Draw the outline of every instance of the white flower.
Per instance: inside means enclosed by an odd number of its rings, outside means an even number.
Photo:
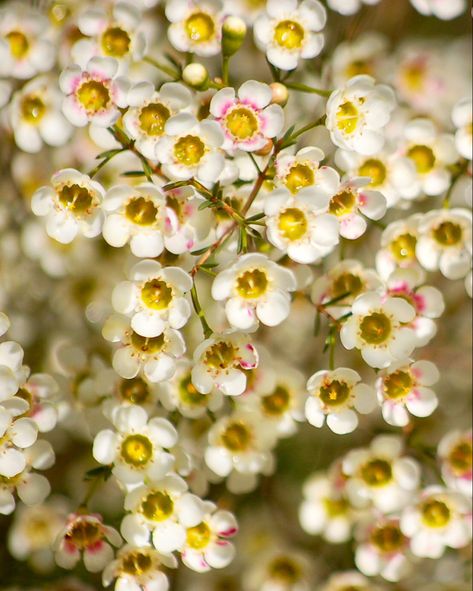
[[[345,591],[350,588],[362,591],[381,591],[378,585],[372,582],[359,572],[355,570],[332,574],[327,582],[319,591]],[[346,0],[328,0],[332,3],[337,2],[342,2],[346,5]]]
[[[412,570],[407,553],[409,542],[408,538],[401,532],[399,518],[380,517],[374,522],[361,524],[357,532],[358,543],[355,554],[355,564],[363,574],[370,576],[378,575],[391,582],[397,582]]]
[[[326,540],[332,543],[343,543],[350,539],[354,516],[354,512],[349,503],[344,492],[337,486],[335,481],[324,473],[316,473],[305,482],[302,490],[304,499],[299,508],[299,520],[302,527],[306,532],[312,535],[321,535]]]
[[[129,379],[136,377],[141,371],[150,382],[159,382],[171,378],[175,371],[176,360],[185,353],[185,343],[182,336],[178,331],[167,327],[156,337],[144,337],[133,330],[130,326],[128,318],[120,315],[112,315],[106,322],[103,329],[103,337],[112,342],[120,342],[121,346],[114,353],[112,363],[114,369],[121,377]]]
[[[357,297],[352,306],[352,315],[344,323],[340,332],[341,341],[346,349],[359,348],[363,358],[368,365],[377,368],[387,367],[392,361],[406,358],[411,354],[416,345],[415,335],[412,329],[403,325],[412,321],[415,316],[415,309],[401,297],[389,297],[383,298],[375,292],[368,292]]]
[[[462,432],[458,430],[454,430],[447,433],[439,442],[437,451],[440,462],[441,460],[442,477],[446,484],[452,489],[457,490],[466,495],[472,495],[473,459],[472,430]]]
[[[408,326],[414,330],[416,337],[416,347],[426,346],[435,335],[437,331],[437,327],[434,319],[438,318],[443,314],[445,307],[443,296],[440,290],[429,285],[421,285],[423,278],[423,273],[413,268],[409,269],[399,269],[393,272],[389,277],[387,281],[387,295],[394,297],[402,297],[412,305],[416,312],[416,316]]]
[[[10,103],[9,114],[11,125],[17,146],[24,151],[31,153],[38,152],[45,143],[51,146],[60,146],[66,143],[72,133],[73,128],[60,111],[62,99],[62,94],[49,78],[40,76],[30,81],[19,91],[14,94]]]
[[[349,368],[339,368],[331,371],[323,370],[317,372],[310,377],[307,383],[307,389],[309,393],[309,397],[306,402],[305,411],[307,419],[313,426],[322,427],[326,417],[328,427],[335,433],[344,434],[354,431],[358,425],[358,418],[357,413],[367,414],[373,411],[376,406],[376,397],[373,388],[361,382],[360,374]]]
[[[114,553],[111,545],[120,546],[122,542],[119,534],[114,528],[104,525],[102,517],[96,514],[71,513],[67,519],[67,523],[59,535],[54,545],[56,563],[64,569],[73,569],[82,557],[86,569],[91,572],[100,572],[113,559]]]
[[[234,545],[227,539],[234,536],[238,530],[238,526],[234,516],[229,511],[217,510],[215,505],[208,501],[200,501],[200,508],[197,504],[193,511],[200,513],[200,521],[195,525],[186,529],[186,543],[181,551],[181,556],[185,565],[197,572],[205,572],[214,569],[225,568],[232,561],[235,554]]]
[[[37,439],[38,429],[36,424],[30,418],[24,417],[15,418],[10,411],[0,405],[0,476],[10,478],[20,474],[27,467],[27,458],[25,454],[25,450],[33,445]]]
[[[113,464],[112,472],[120,482],[126,485],[143,483],[145,478],[158,480],[166,475],[172,467],[174,460],[173,455],[163,450],[172,448],[177,443],[177,432],[169,421],[162,418],[156,417],[148,420],[147,412],[140,407],[132,406],[115,413],[114,421],[115,431],[108,429],[100,431],[95,437],[93,445],[93,456],[99,463],[107,465]]]
[[[379,290],[382,286],[382,282],[377,273],[372,269],[365,269],[360,261],[352,259],[346,259],[333,265],[325,274],[320,276],[312,283],[311,292],[311,300],[317,307],[322,306],[327,313],[337,319],[351,311],[351,305],[357,296],[366,291],[372,291]],[[328,305],[331,300],[336,300],[333,305]]]
[[[384,128],[389,121],[395,105],[394,93],[390,87],[383,85],[375,85],[374,79],[365,75],[352,77],[342,88],[333,91],[327,102],[327,118],[326,125],[330,133],[332,141],[340,148],[352,150],[364,155],[373,155],[383,148],[384,142]]]
[[[275,66],[284,70],[292,70],[296,68],[300,58],[305,59],[313,58],[321,52],[324,44],[324,37],[320,32],[326,24],[326,12],[321,3],[316,0],[303,0],[300,4],[295,0],[269,0],[266,4],[266,13],[261,14],[256,20],[254,26],[254,35],[256,44],[261,51],[265,51],[268,61]]]
[[[165,126],[168,120],[179,113],[186,110],[191,105],[192,97],[191,92],[182,84],[172,82],[163,84],[158,92],[150,82],[139,82],[131,87],[127,96],[127,101],[129,108],[123,117],[123,125],[128,135],[135,140],[135,145],[138,151],[146,157],[152,160],[157,160],[157,147],[165,135]]]
[[[420,477],[420,468],[416,461],[408,457],[401,456],[403,444],[401,438],[393,435],[379,435],[372,440],[369,448],[361,448],[349,451],[344,457],[342,465],[343,472],[348,479],[346,486],[346,493],[350,502],[357,508],[364,508],[371,505],[383,512],[387,513],[401,509],[411,500],[413,492],[417,489]]]
[[[466,8],[466,4],[465,0],[450,0],[446,2],[442,0],[410,0],[411,3],[416,9],[420,13],[428,16],[432,15],[443,20],[450,20],[456,18],[464,12]]]
[[[144,337],[158,337],[168,326],[174,329],[181,329],[187,322],[191,313],[190,305],[184,294],[192,288],[192,278],[184,271],[178,267],[162,267],[157,261],[146,259],[134,265],[129,274],[130,280],[119,283],[114,289],[112,296],[112,305],[116,311],[131,318],[131,327],[135,332]]]
[[[458,153],[455,147],[454,137],[450,134],[439,134],[432,120],[419,118],[411,121],[405,126],[404,133],[406,140],[406,144],[402,149],[402,154],[413,162],[417,177],[411,188],[411,194],[407,197],[411,199],[424,193],[429,196],[439,195],[448,189],[451,179],[451,173],[447,168],[458,160]]]
[[[106,588],[116,578],[115,591],[168,591],[169,587],[169,582],[167,576],[162,570],[162,566],[169,568],[177,568],[177,561],[173,555],[163,555],[150,547],[141,547],[129,545],[125,545],[118,552],[116,558],[105,567],[102,577],[103,584]]]
[[[151,183],[143,183],[134,187],[127,185],[118,185],[113,187],[106,193],[103,204],[103,208],[107,214],[103,229],[103,236],[107,243],[115,247],[121,247],[129,242],[132,253],[138,257],[155,257],[160,255],[164,248],[164,233],[172,234],[177,222],[174,212],[166,206],[165,196],[157,186]]]
[[[84,67],[91,58],[98,55],[116,59],[126,65],[131,61],[138,61],[145,55],[147,42],[145,36],[139,25],[143,22],[140,9],[127,2],[117,1],[110,12],[105,8],[99,6],[85,9],[77,18],[77,25],[79,30],[85,37],[79,39],[71,49],[71,56],[75,62]]]
[[[328,208],[328,213],[333,215],[339,220],[339,231],[341,236],[348,239],[357,239],[366,231],[367,223],[365,217],[374,220],[380,220],[384,215],[387,207],[386,200],[383,194],[378,191],[363,188],[370,183],[368,177],[359,177],[347,180],[339,186],[337,192],[331,197]]]
[[[135,488],[127,494],[124,504],[125,510],[131,512],[123,518],[121,525],[121,533],[128,543],[144,546],[148,545],[151,535],[154,547],[160,552],[167,554],[179,549],[184,545],[186,537],[186,526],[193,526],[200,522],[200,513],[196,518],[194,506],[196,502],[194,495],[187,493],[187,484],[183,479],[174,474],[170,474],[162,479]]]
[[[178,51],[194,53],[199,56],[208,57],[218,54],[221,49],[221,26],[223,19],[223,8],[221,0],[190,0],[183,2],[179,0],[170,0],[166,5],[165,11],[166,17],[171,23],[168,29],[168,37],[170,42]]]
[[[129,406],[136,405],[143,407],[148,414],[152,415],[155,411],[159,403],[161,392],[159,386],[141,377],[137,376],[131,379],[117,378],[116,372],[112,369],[107,367],[98,372],[97,375],[93,376],[92,401],[103,399],[102,406],[103,415],[113,422],[115,414],[120,411],[121,408]],[[78,397],[84,393],[85,388],[78,387]],[[89,395],[84,401],[85,405],[90,399]]]
[[[56,55],[54,44],[46,38],[49,30],[47,18],[29,5],[16,4],[7,6],[0,10],[0,76],[27,79],[31,78],[40,72],[48,71],[53,67]]]
[[[426,270],[433,271],[439,269],[443,275],[449,279],[457,279],[462,278],[471,270],[472,256],[472,216],[470,210],[458,208],[453,209],[432,210],[425,214],[419,225],[419,237],[416,248],[416,255],[420,263]]]
[[[27,380],[21,384],[16,397],[20,398],[28,403],[28,409],[24,415],[29,417],[37,424],[39,432],[49,432],[53,430],[56,425],[58,418],[58,397],[59,385],[53,377],[44,373],[36,373],[29,376]]]
[[[105,192],[102,186],[88,176],[74,169],[67,168],[58,171],[51,178],[52,187],[47,186],[39,188],[33,195],[31,205],[34,215],[46,217],[46,230],[49,236],[62,243],[66,244],[71,242],[79,232],[87,238],[95,237],[101,232],[103,220],[103,213],[100,206],[104,197]]]
[[[343,15],[350,15],[354,14],[359,11],[364,4],[369,5],[374,5],[378,4],[381,0],[328,0],[328,6],[333,10]]]
[[[401,518],[401,529],[404,534],[411,538],[410,547],[413,554],[421,557],[440,558],[447,547],[454,548],[461,548],[467,546],[471,539],[471,499],[458,492],[451,491],[440,486],[430,486],[422,491],[416,504],[408,507],[403,512]]]
[[[14,405],[11,409],[16,411],[15,414],[21,414],[28,410],[29,406],[28,402],[18,401],[15,395],[18,391],[21,384],[25,382],[28,377],[29,372],[29,368],[23,364],[24,351],[20,345],[13,341],[5,341],[0,344],[0,406],[4,406]],[[4,322],[10,322],[6,316]]]
[[[323,212],[329,201],[329,197],[324,190],[320,191],[313,187],[305,187],[293,196],[286,187],[276,189],[265,198],[264,205],[264,211],[266,215],[267,237],[269,242],[287,254],[294,261],[304,264],[315,262],[330,252],[339,241],[337,217]]]
[[[319,166],[320,162],[325,158],[323,151],[315,146],[307,146],[300,149],[294,154],[286,150],[279,153],[276,158],[276,174],[275,181],[281,183],[287,187],[292,194],[295,194],[305,187],[316,185],[319,190],[326,190],[329,195],[333,189],[339,182],[339,177],[335,170],[326,166]]]
[[[165,135],[155,148],[157,159],[161,162],[164,173],[170,178],[178,180],[186,180],[194,177],[205,185],[213,185],[225,168],[225,160],[221,149],[224,138],[219,125],[215,121],[207,120],[199,121],[190,113],[183,112],[167,120],[165,127]]]
[[[269,139],[278,135],[282,130],[284,123],[284,113],[281,107],[275,104],[270,104],[272,99],[272,90],[268,85],[254,80],[248,80],[238,88],[237,96],[233,88],[228,87],[218,91],[212,98],[210,105],[210,112],[219,123],[224,133],[225,138],[222,148],[226,150],[242,150],[248,152],[253,152],[261,149],[267,144]]]
[[[120,116],[120,108],[127,107],[127,95],[129,87],[129,81],[122,77],[117,77],[119,62],[113,58],[92,57],[83,70],[77,63],[68,67],[59,76],[59,85],[62,91],[66,95],[63,101],[62,108],[64,115],[74,126],[83,127],[90,122],[99,127],[108,127],[114,124]]]
[[[209,392],[215,387],[226,395],[235,396],[242,394],[246,390],[247,380],[245,370],[254,369],[258,364],[258,355],[257,351],[250,341],[248,336],[237,332],[215,335],[205,340],[195,349],[193,357],[194,361],[194,366],[192,370],[192,382],[196,389],[204,394]]]
[[[409,422],[409,413],[417,417],[426,417],[431,415],[438,406],[438,400],[434,391],[429,388],[439,380],[439,373],[435,365],[431,362],[423,360],[413,362],[408,360],[394,363],[380,373],[376,383],[377,396],[382,408],[382,414],[387,423],[401,427],[406,426]]]
[[[251,253],[239,257],[235,263],[217,275],[212,285],[212,297],[218,301],[225,301],[225,310],[227,318],[232,327],[242,330],[248,330],[256,328],[259,321],[268,326],[276,326],[286,319],[290,311],[290,299],[289,292],[296,289],[296,281],[292,271],[274,263],[265,255],[257,253]]]
[[[472,135],[472,98],[464,98],[456,103],[452,112],[452,120],[457,130],[455,134],[455,140],[456,148],[460,155],[469,160],[472,160],[472,144],[473,140]]]
[[[386,54],[388,50],[388,45],[386,37],[374,31],[368,31],[361,33],[353,38],[343,41],[336,46],[330,58],[330,78],[335,86],[340,86],[355,75],[365,74],[373,77],[377,79],[382,77],[385,65]],[[349,6],[350,2],[343,2],[344,6]]]

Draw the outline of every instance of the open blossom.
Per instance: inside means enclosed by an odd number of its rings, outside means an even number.
[[[321,52],[324,44],[324,36],[320,32],[326,24],[326,12],[321,3],[316,0],[304,0],[300,3],[295,0],[269,0],[266,4],[266,12],[261,14],[256,20],[254,26],[254,35],[257,46],[266,53],[268,61],[275,66],[284,70],[292,70],[297,67],[299,59],[306,59],[313,58]]]
[[[227,319],[233,327],[242,330],[254,329],[258,324],[258,320],[269,326],[275,326],[287,318],[290,310],[290,299],[289,292],[296,290],[296,281],[292,272],[275,263],[262,254],[248,254],[242,256],[230,267],[218,274],[212,285],[212,297],[218,301],[224,300]]]
[[[348,368],[339,368],[332,371],[322,370],[313,374],[307,383],[307,389],[309,393],[309,397],[306,402],[305,411],[309,423],[317,427],[321,427],[326,419],[327,424],[332,431],[339,434],[345,434],[354,431],[358,425],[358,417],[356,413],[367,414],[373,411],[376,406],[376,398],[373,388],[361,382],[361,378],[357,372]]]
[[[104,199],[103,208],[107,215],[103,228],[103,235],[106,242],[115,247],[121,247],[128,243],[133,254],[138,257],[155,257],[160,255],[164,248],[164,234],[172,234],[177,222],[174,212],[166,206],[165,196],[157,186],[151,183],[143,183],[134,187],[126,185],[116,185],[107,192]]]
[[[357,37],[352,37],[341,42],[334,50],[329,64],[330,70],[330,78],[333,82],[337,86],[342,84],[355,75],[362,74],[373,76],[376,80],[381,78],[388,48],[387,39],[381,34],[375,31],[372,30],[360,33]],[[351,2],[343,2],[343,5],[348,7]],[[354,0],[355,4],[360,0]]]
[[[455,142],[456,148],[460,155],[469,160],[472,160],[472,154],[473,150],[472,145],[473,141],[472,132],[472,98],[463,98],[454,107],[452,113],[452,121],[457,129],[455,135]]]
[[[245,391],[247,383],[247,377],[244,371],[254,369],[258,364],[258,354],[256,348],[252,345],[248,336],[237,332],[230,332],[219,335],[215,335],[203,341],[194,351],[194,366],[192,370],[192,382],[199,392],[208,393],[215,387],[226,395],[237,396]]]
[[[129,87],[128,79],[117,76],[119,63],[114,58],[100,57],[93,57],[88,61],[87,65],[83,68],[76,64],[67,67],[61,74],[59,78],[59,85],[62,91],[66,95],[63,101],[62,110],[67,119],[76,127],[83,127],[90,123],[100,127],[108,127],[117,121],[120,116],[119,108],[127,107],[127,94]]]
[[[91,572],[100,572],[113,558],[114,554],[112,546],[120,546],[122,542],[119,534],[115,529],[104,524],[101,516],[97,514],[72,513],[68,516],[66,525],[55,542],[55,560],[61,568],[73,569],[82,557],[86,569]]]
[[[452,489],[457,490],[466,495],[472,495],[473,463],[473,454],[472,431],[470,430],[463,432],[455,429],[446,433],[439,443],[437,451],[439,459],[441,463],[442,477],[446,484]]]
[[[130,280],[119,283],[114,289],[112,297],[112,304],[117,312],[131,317],[131,328],[138,334],[144,337],[157,337],[165,330],[166,326],[176,329],[180,329],[185,325],[191,313],[190,305],[184,294],[192,288],[192,278],[179,267],[163,267],[156,261],[147,259],[139,262],[131,270],[129,275]]]
[[[394,93],[390,87],[383,85],[375,85],[374,79],[365,75],[360,75],[352,78],[341,88],[334,91],[329,98],[327,104],[327,126],[334,144],[342,149],[353,150],[364,155],[373,155],[383,148],[384,142],[384,128],[389,121],[395,105]]]
[[[140,407],[135,406],[121,409],[114,417],[114,424],[115,430],[107,429],[101,431],[96,435],[93,445],[93,456],[99,463],[107,465],[113,464],[112,473],[125,485],[140,484],[147,478],[158,480],[166,475],[171,470],[175,457],[163,450],[172,448],[177,441],[177,433],[171,423],[165,419],[157,417],[149,419],[145,410]]]
[[[221,26],[223,19],[223,6],[221,0],[191,0],[184,2],[180,0],[170,0],[166,5],[165,11],[166,17],[171,23],[168,29],[168,38],[172,45],[179,51],[194,53],[199,56],[208,57],[218,54],[221,50]]]
[[[368,292],[357,297],[352,306],[352,315],[344,323],[341,329],[340,336],[343,345],[348,349],[358,348],[364,360],[371,366],[377,368],[386,367],[393,361],[409,357],[416,345],[415,335],[412,329],[403,325],[412,321],[415,316],[415,310],[406,300],[400,297],[389,297],[383,298],[375,292]]]
[[[421,265],[429,271],[440,270],[443,275],[450,279],[458,279],[464,277],[471,270],[472,254],[472,220],[471,211],[459,208],[454,209],[432,210],[425,214],[419,225],[419,237],[416,247],[416,255]]]
[[[378,399],[381,405],[383,417],[389,424],[402,427],[409,423],[409,414],[418,417],[426,417],[431,415],[437,407],[438,399],[435,393],[430,387],[438,381],[439,377],[438,369],[432,362],[421,360],[413,362],[407,360],[393,363],[387,368],[381,371],[376,382],[376,388]]]
[[[321,187],[327,187],[328,194],[339,183],[339,176],[334,169],[324,166],[319,166],[320,162],[325,158],[324,152],[319,148],[314,146],[307,146],[300,149],[294,154],[288,150],[284,150],[277,155],[276,160],[276,181],[286,186],[293,195],[303,188],[309,186],[316,184]]]
[[[0,406],[0,477],[9,478],[19,475],[27,466],[27,457],[25,451],[33,445],[37,439],[38,429],[36,424],[30,418],[24,417],[17,417],[10,411]]]
[[[147,158],[157,160],[157,147],[165,136],[165,123],[174,116],[190,107],[192,100],[191,92],[184,85],[172,82],[164,83],[157,92],[150,82],[139,82],[131,87],[127,96],[128,109],[123,118],[123,125],[129,136],[134,139],[137,150]]]
[[[21,346],[17,343],[13,341],[5,341],[0,344],[0,406],[8,407],[17,414],[21,414],[28,410],[28,402],[20,399],[16,395],[20,387],[26,380],[29,373],[29,368],[23,364],[24,352]],[[8,318],[4,315],[4,326],[8,327]]]
[[[272,92],[269,86],[258,81],[248,80],[241,85],[237,92],[232,88],[228,87],[218,91],[212,98],[210,105],[210,112],[219,123],[223,131],[225,139],[222,148],[229,151],[238,149],[248,152],[252,152],[262,149],[267,143],[269,139],[279,135],[284,125],[284,114],[282,109],[279,105],[271,104]]]
[[[51,186],[42,187],[33,194],[31,206],[34,214],[41,217],[46,217],[46,230],[49,236],[64,244],[70,243],[79,233],[88,238],[96,237],[101,232],[103,221],[103,213],[100,206],[104,197],[105,192],[100,183],[74,169],[67,168],[58,171],[51,178]]]
[[[471,539],[471,499],[458,492],[452,491],[440,486],[435,485],[428,487],[421,492],[416,503],[405,508],[402,514],[400,523],[402,532],[410,538],[410,548],[413,554],[420,557],[439,558],[445,551],[447,547],[454,548],[461,548],[467,546]]]

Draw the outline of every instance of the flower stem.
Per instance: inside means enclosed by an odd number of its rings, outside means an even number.
[[[145,56],[142,60],[152,65],[175,80],[179,80],[181,76],[180,77],[180,73],[173,68],[157,61],[156,59],[149,56]]]
[[[289,82],[284,82],[285,86],[290,89],[305,93],[316,94],[323,97],[328,97],[332,94],[333,90],[327,90],[315,88],[301,83]]]
[[[198,297],[195,281],[194,282],[190,292],[193,305],[196,313],[201,323],[204,335],[205,338],[209,338],[213,332],[209,325],[207,321],[203,310],[200,304]]]

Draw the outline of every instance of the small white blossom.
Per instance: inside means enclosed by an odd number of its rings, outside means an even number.
[[[452,489],[457,490],[466,495],[472,496],[473,462],[472,430],[464,431],[454,430],[447,433],[439,442],[437,451],[439,459],[441,463],[442,477],[446,484]]]
[[[456,148],[460,155],[469,160],[472,160],[472,145],[473,141],[472,132],[472,102],[471,98],[465,98],[456,103],[452,112],[452,120],[457,130],[455,134],[455,140]]]

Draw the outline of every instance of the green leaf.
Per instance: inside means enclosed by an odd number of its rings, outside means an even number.
[[[265,217],[266,214],[262,212],[260,213],[259,213],[245,219],[247,220],[244,220],[248,223],[255,221],[257,221]]]
[[[103,158],[108,160],[117,154],[122,152],[126,149],[124,148],[118,148],[116,149],[108,150],[101,153],[96,156],[95,159],[101,159]]]
[[[195,250],[190,252],[190,254],[194,256],[198,256],[204,253],[208,250],[209,246],[207,246],[200,249]]]
[[[136,170],[132,170],[134,171],[129,171],[122,173],[121,172],[121,176],[128,177],[140,177],[145,176],[145,175],[144,171]]]
[[[103,466],[99,466],[90,470],[86,472],[84,479],[85,481],[92,480],[102,477],[106,481],[111,475],[112,471],[112,467],[108,465]]]

